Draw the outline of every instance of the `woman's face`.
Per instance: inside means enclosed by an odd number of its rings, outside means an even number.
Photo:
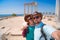
[[[34,17],[28,17],[27,19],[30,24],[33,24],[34,23],[33,18]]]

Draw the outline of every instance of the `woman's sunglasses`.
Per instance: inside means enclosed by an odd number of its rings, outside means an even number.
[[[29,16],[28,20],[34,19],[30,17]]]
[[[33,17],[33,19],[38,19],[39,17],[40,16],[37,16]]]

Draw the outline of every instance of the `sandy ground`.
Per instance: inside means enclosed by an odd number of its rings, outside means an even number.
[[[24,26],[22,26],[24,22],[24,18],[21,16],[17,16],[19,17],[14,17],[6,19],[0,21],[0,36],[5,33],[5,34],[12,33],[10,34],[20,35],[22,33],[21,28]],[[14,39],[18,40],[18,39],[22,40],[23,37],[16,36],[18,37],[15,36],[11,37],[13,36],[9,37],[9,40],[16,40]],[[5,27],[3,30],[2,27]],[[3,31],[4,31],[4,32],[3,33]],[[23,40],[24,40],[24,39],[23,38]]]
[[[18,32],[17,31],[19,31],[19,34],[20,34],[20,30],[23,26],[22,25],[24,23],[24,20],[23,17],[19,16],[18,17],[12,17],[12,18],[10,18],[0,21],[0,27],[7,27],[7,28],[10,28],[10,32],[13,33],[17,34]],[[12,31],[12,30],[14,30]],[[16,33],[15,32],[16,32]]]
[[[14,17],[6,19],[0,21],[0,36],[3,34],[8,34],[8,33],[12,34],[19,35],[22,33],[21,29],[23,28],[23,24],[25,21],[24,20],[24,16],[17,16],[19,17]],[[24,40],[26,39],[21,36],[11,36],[11,34],[8,38],[7,36],[8,40]],[[53,26],[54,27],[58,26],[57,25],[57,23],[52,21],[47,21],[47,19],[43,19],[42,21],[46,24],[49,24]],[[4,29],[4,27],[5,27],[5,28]],[[4,32],[3,33],[3,31],[4,31]]]

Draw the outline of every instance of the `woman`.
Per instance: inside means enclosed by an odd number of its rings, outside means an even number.
[[[34,30],[35,26],[34,28],[34,23],[32,14],[28,14],[30,15],[26,15],[24,18],[25,22],[27,22],[28,27],[25,28],[24,26],[25,30],[24,28],[26,40],[34,40]],[[27,29],[27,30],[26,31],[26,29]]]

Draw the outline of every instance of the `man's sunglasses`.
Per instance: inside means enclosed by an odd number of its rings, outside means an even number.
[[[40,16],[37,16],[33,17],[33,19],[38,19],[39,17]]]

